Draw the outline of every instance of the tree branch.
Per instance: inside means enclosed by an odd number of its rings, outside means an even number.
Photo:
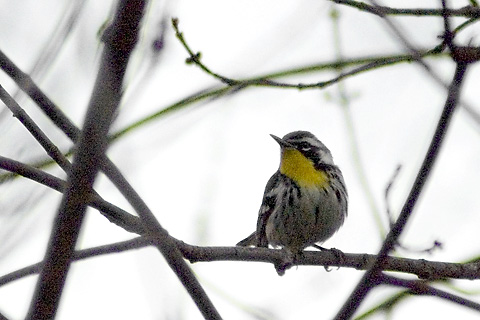
[[[459,63],[448,92],[448,96],[441,116],[439,120],[426,155],[410,192],[398,218],[385,240],[374,264],[364,275],[341,309],[337,314],[336,319],[347,319],[351,317],[374,284],[381,271],[381,268],[388,253],[392,250],[404,228],[411,214],[427,180],[439,153],[441,146],[460,95],[460,90],[468,64]]]
[[[233,87],[244,88],[248,86],[274,87],[296,89],[321,89],[335,84],[347,78],[360,73],[384,66],[389,65],[403,61],[414,61],[428,55],[437,54],[442,50],[435,49],[421,52],[417,51],[412,55],[407,55],[387,57],[380,57],[376,59],[365,59],[364,64],[348,72],[340,73],[337,77],[324,81],[312,83],[301,83],[293,84],[275,81],[270,79],[277,77],[286,75],[287,74],[274,74],[266,76],[247,79],[233,79],[214,72],[201,62],[201,52],[196,53],[190,48],[178,26],[179,22],[177,18],[172,18],[172,25],[175,31],[177,37],[189,55],[185,62],[192,63],[196,65],[205,72],[225,84]],[[352,63],[348,61],[338,61],[327,65],[334,69],[339,69]]]
[[[380,269],[383,271],[390,271],[414,274],[422,279],[435,280],[447,278],[458,279],[480,279],[480,262],[460,263],[453,263],[433,261],[421,259],[414,259],[400,258],[388,256],[384,259]],[[267,262],[275,265],[281,263],[285,258],[285,253],[281,250],[262,248],[228,247],[201,247],[190,245],[176,239],[176,244],[186,259],[193,263],[198,262],[227,261]],[[374,265],[378,257],[370,254],[351,254],[345,253],[345,256],[341,259],[332,252],[304,251],[302,255],[295,261],[295,265],[353,268],[359,270],[367,270]]]
[[[447,279],[462,279],[473,280],[480,279],[480,262],[458,263],[452,263],[424,260],[420,260],[392,257],[387,257],[381,267],[383,271],[388,271],[414,274],[424,281],[429,281]],[[227,261],[250,262],[260,262],[276,264],[284,260],[284,251],[264,248],[226,247],[203,247],[191,245],[177,239],[173,239],[175,245],[186,259],[192,263],[203,262],[218,262]],[[357,254],[347,253],[340,259],[334,253],[327,251],[304,251],[295,263],[304,266],[344,267],[359,270],[366,270],[374,264],[377,256],[369,254]],[[138,237],[125,241],[76,251],[72,261],[77,261],[105,254],[116,253],[147,246],[155,244],[150,237]],[[41,269],[42,262],[38,262],[0,277],[0,286],[33,274],[38,273]]]
[[[67,173],[71,170],[71,164],[66,158],[63,154],[56,146],[36,124],[29,116],[8,93],[0,84],[0,98],[11,111],[16,118],[21,122],[44,149],[51,158]]]
[[[410,293],[418,295],[426,295],[431,296],[438,297],[443,299],[472,309],[480,312],[480,304],[470,300],[448,292],[433,287],[428,284],[428,281],[422,280],[411,280],[403,279],[382,274],[381,279],[382,284],[393,285],[391,286],[402,287],[409,289]]]
[[[29,75],[25,73],[19,68],[6,56],[4,52],[0,50],[0,68],[25,92],[41,109],[54,123],[57,127],[63,131],[72,141],[76,142],[80,134],[80,131],[68,118],[43,92],[35,83]]]
[[[480,262],[475,261],[468,263],[451,263],[423,260],[388,257],[382,266],[382,270],[416,274],[419,278],[433,280],[446,278],[459,279],[480,279]],[[276,264],[284,258],[281,251],[262,248],[216,247],[200,247],[187,244],[179,240],[174,239],[174,245],[178,247],[182,255],[191,262],[238,261],[264,262]],[[367,270],[374,262],[377,256],[366,254],[345,254],[345,258],[341,261],[333,254],[326,252],[305,251],[298,261],[298,265],[323,266],[332,266],[354,268],[358,270]],[[142,235],[146,235],[145,227],[139,218],[105,201],[93,193],[90,198],[89,205],[98,210],[112,222],[129,231]],[[11,171],[45,185],[63,193],[66,182],[43,171],[10,159],[5,158],[0,156],[0,168]],[[150,244],[153,240],[148,240]]]
[[[370,5],[366,3],[358,1],[348,0],[329,0],[334,3],[351,7],[358,9],[365,12],[374,14],[378,16],[384,17],[386,15],[390,15],[421,16],[438,16],[440,17],[444,15],[443,9],[433,9],[415,8],[411,9],[399,8],[393,8],[385,6]],[[472,18],[480,18],[480,8],[472,6],[466,6],[458,9],[448,9],[446,13],[447,16],[465,17]]]
[[[54,224],[42,270],[40,274],[27,317],[27,319],[54,319],[72,258],[87,204],[97,172],[103,160],[107,144],[108,131],[121,97],[123,79],[130,55],[136,43],[139,26],[145,5],[145,1],[139,0],[120,1],[112,25],[106,30],[105,46],[102,56],[102,60],[97,79],[87,112],[85,121],[71,169],[68,176],[67,186]]]
[[[102,255],[118,253],[151,245],[151,241],[143,237],[137,237],[130,240],[95,247],[76,251],[73,256],[72,261],[77,261]],[[39,262],[34,264],[12,272],[0,277],[0,286],[4,285],[27,276],[36,274],[40,272],[44,262]]]
[[[414,274],[423,279],[433,280],[449,278],[456,279],[480,279],[480,264],[477,260],[469,263],[452,263],[389,257],[384,260],[382,270]],[[282,251],[263,248],[217,247],[201,247],[190,245],[178,240],[174,240],[175,244],[185,258],[191,262],[236,261],[267,262],[275,265],[284,258]],[[364,271],[374,264],[376,256],[367,254],[345,254],[344,258],[339,261],[338,257],[329,252],[322,252],[306,251],[297,261],[298,265],[323,266],[333,266],[353,268]],[[102,210],[104,215],[111,221],[117,224],[126,230],[140,234],[145,234],[145,228],[140,219],[105,201],[93,194],[89,204],[96,209]],[[40,170],[10,159],[0,157],[0,167],[6,169],[50,187],[60,192],[64,191],[64,181]],[[134,245],[130,246],[126,243],[116,245],[114,244],[80,251],[74,255],[74,261],[105,253],[117,252],[115,248],[125,248],[117,250],[122,251],[138,247]],[[0,277],[0,286],[7,283],[38,272],[42,263],[41,262]],[[136,240],[144,245],[152,244],[152,240],[144,238]]]
[[[137,217],[114,205],[106,201],[97,194],[93,192],[88,198],[88,204],[99,211],[103,215],[111,222],[129,232],[132,232],[141,235],[145,235],[145,228],[142,221]],[[62,193],[65,191],[66,181],[61,179],[41,170],[14,160],[0,156],[0,168],[4,169],[44,185]]]
[[[111,164],[110,173],[119,172],[112,178],[123,186],[120,190],[127,200],[139,215],[143,222],[146,230],[145,236],[151,239],[153,245],[157,247],[164,257],[172,270],[190,295],[205,319],[213,319],[211,320],[221,319],[220,315],[193,272],[183,259],[183,257],[175,244],[174,240],[162,226],[155,217],[153,213],[131,185],[123,176],[113,164]]]

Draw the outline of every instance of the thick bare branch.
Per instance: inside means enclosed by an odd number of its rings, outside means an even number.
[[[471,280],[480,279],[480,261],[465,263],[451,263],[435,261],[410,259],[393,257],[387,257],[381,267],[383,271],[387,271],[414,274],[424,281],[430,281],[448,279],[466,279]],[[228,247],[201,247],[188,244],[178,240],[174,240],[175,244],[186,259],[193,263],[202,262],[218,262],[227,261],[250,262],[260,262],[276,264],[283,261],[286,254],[281,250],[262,248]],[[342,259],[330,251],[305,251],[296,261],[297,265],[352,268],[359,270],[366,270],[372,266],[376,259],[376,255],[345,253]],[[138,237],[127,241],[76,251],[74,255],[73,261],[83,260],[92,257],[125,251],[155,244],[150,238]],[[43,263],[39,262],[7,274],[0,277],[0,286],[39,272]]]
[[[130,54],[136,44],[139,26],[146,3],[141,0],[120,1],[112,24],[106,31],[105,46],[102,56],[102,60],[96,82],[86,115],[86,119],[77,146],[73,164],[68,176],[67,186],[55,220],[44,262],[26,319],[54,319],[73,255],[75,246],[96,175],[103,160],[108,141],[107,136],[112,120],[121,98],[123,79],[127,66]]]
[[[391,271],[414,274],[423,279],[433,280],[449,278],[456,279],[480,279],[480,262],[462,263],[451,263],[425,260],[423,259],[412,259],[392,257],[389,256],[384,259],[380,269],[383,271]],[[262,262],[271,263],[275,265],[281,263],[285,258],[285,253],[281,250],[276,250],[264,248],[222,247],[200,247],[187,244],[177,240],[176,242],[184,257],[193,263],[198,262],[225,261],[241,261]],[[352,254],[346,253],[341,258],[333,252],[327,251],[322,252],[314,251],[304,251],[302,255],[295,262],[296,265],[353,268],[359,270],[368,270],[375,262],[378,256],[369,254]]]

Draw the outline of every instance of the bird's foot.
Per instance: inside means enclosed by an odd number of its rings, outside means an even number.
[[[340,265],[344,264],[346,260],[346,256],[345,255],[341,250],[335,248],[331,248],[329,249],[315,244],[312,246],[322,251],[328,251],[332,253],[335,257],[337,261],[337,265],[339,269],[340,267]],[[331,271],[329,268],[329,266],[324,266],[324,267],[327,272]]]

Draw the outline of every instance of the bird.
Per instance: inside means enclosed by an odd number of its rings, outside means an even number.
[[[348,193],[341,170],[335,165],[330,150],[309,131],[295,131],[287,134],[282,138],[270,135],[280,146],[281,152],[281,158],[278,170],[271,176],[266,185],[261,206],[258,215],[256,230],[250,236],[239,242],[237,246],[273,247],[286,249],[288,255],[295,259],[306,247],[313,246],[323,249],[319,245],[331,237],[343,224],[348,212]]]

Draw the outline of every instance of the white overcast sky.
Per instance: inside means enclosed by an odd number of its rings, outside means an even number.
[[[265,183],[278,167],[279,147],[268,134],[282,135],[295,130],[310,130],[331,149],[335,161],[344,173],[350,197],[348,218],[341,230],[323,245],[351,253],[377,253],[382,241],[372,211],[376,206],[386,226],[384,190],[399,163],[403,166],[391,193],[390,206],[397,215],[423,159],[447,93],[418,63],[408,63],[373,71],[346,80],[342,85],[348,96],[355,138],[375,205],[369,203],[357,170],[347,118],[339,100],[339,86],[319,90],[249,88],[240,93],[198,103],[133,132],[111,146],[109,154],[171,235],[194,245],[232,246],[254,230]],[[295,67],[334,61],[336,55],[333,24],[330,15],[333,2],[308,0],[292,1],[183,1],[151,1],[138,47],[129,66],[125,97],[112,132],[201,90],[219,86],[219,82],[192,65],[184,64],[187,54],[174,35],[169,16],[179,17],[180,27],[193,50],[202,52],[202,61],[214,71],[231,78],[243,78]],[[156,249],[148,248],[75,263],[71,269],[57,319],[200,319],[200,314]],[[284,277],[278,277],[272,265],[257,263],[213,262],[191,266],[225,319],[331,319],[364,273],[344,268],[326,273],[323,267],[301,267],[289,269]],[[438,162],[402,239],[402,244],[417,249],[429,248],[436,239],[445,245],[430,255],[400,251],[401,256],[457,262],[478,256],[480,156],[479,125],[461,107],[454,117]],[[101,50],[96,36],[112,9],[112,1],[86,1],[78,23],[56,59],[34,80],[80,126],[92,90]],[[42,259],[60,195],[30,181],[17,181],[0,186],[0,276]],[[0,49],[24,70],[30,71],[62,19],[70,13],[71,3],[57,0],[0,1]],[[342,56],[350,58],[407,53],[407,49],[380,18],[338,5]],[[24,161],[37,159],[45,155],[15,118],[0,108],[0,155]],[[398,305],[390,319],[418,318],[419,310],[434,319],[473,319],[476,315],[467,309],[434,298],[413,297]],[[434,48],[442,31],[441,18],[404,17],[391,19],[405,36],[417,48]],[[109,223],[94,210],[89,210],[78,247],[83,248],[128,239],[135,236]],[[0,312],[12,319],[24,319],[36,278],[31,276],[0,288]],[[461,99],[480,114],[479,67],[470,67]],[[26,97],[17,100],[65,151],[71,145],[41,114]],[[425,60],[445,84],[453,77],[454,65],[445,58]],[[101,175],[95,187],[108,200],[132,211],[111,184]],[[156,62],[152,60],[151,43],[159,29],[162,16],[167,16],[165,46]],[[332,71],[282,79],[291,83],[325,81],[336,75]],[[382,287],[374,290],[362,305],[364,311],[396,290]],[[410,7],[439,7],[439,1],[384,1],[384,5]],[[465,30],[460,39],[478,44],[478,26]],[[17,87],[1,72],[0,84],[13,94]],[[460,289],[478,290],[478,282],[454,281]],[[454,1],[457,7],[467,5],[469,1]],[[59,170],[48,170],[63,177]]]

